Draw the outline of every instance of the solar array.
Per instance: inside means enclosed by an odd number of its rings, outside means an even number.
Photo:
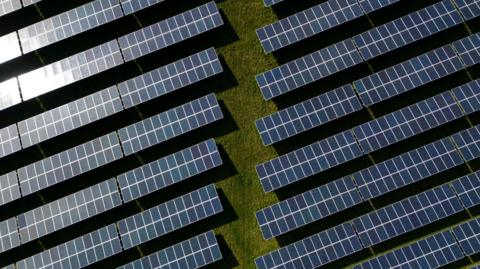
[[[0,37],[0,51],[1,49],[0,58],[0,63],[6,62],[10,60],[20,56],[22,54],[19,42],[18,41],[17,35],[16,31],[11,33]]]
[[[475,34],[455,42],[452,44],[464,64],[468,67],[472,66],[480,62],[480,33]],[[480,17],[480,11],[479,14]]]
[[[478,79],[468,83],[452,89],[452,92],[462,108],[468,114],[475,112],[480,110],[480,79]]]
[[[22,0],[23,5],[24,7],[35,4],[43,0]]]
[[[121,0],[120,3],[121,1],[122,8],[125,14],[126,15],[127,15],[154,5],[158,3],[160,3],[164,1],[165,0]]]
[[[13,171],[6,174],[0,176],[0,205],[6,204],[14,200],[19,199],[21,195],[17,177],[16,171]]]
[[[0,158],[10,154],[18,151],[21,150],[21,146],[20,141],[18,134],[18,129],[17,131],[16,125],[11,125],[0,129]]]
[[[465,19],[471,19],[479,15],[480,13],[480,2],[477,0],[472,1],[466,0],[454,0],[454,2],[459,9],[460,13],[462,14]]]
[[[16,78],[12,78],[12,79],[7,80],[0,83],[0,110],[2,110],[12,106],[20,103],[21,102],[20,91],[18,84],[18,82]]]
[[[467,162],[480,157],[480,125],[477,125],[469,129],[453,135],[452,138],[461,153],[463,157]]]
[[[264,5],[267,6],[271,6],[278,3],[285,1],[283,0],[264,0]]]
[[[17,228],[16,218],[11,218],[0,222],[0,253],[18,246],[20,245],[20,240]]]
[[[359,3],[365,13],[369,13],[380,9],[384,7],[388,6],[397,2],[401,0],[358,0]]]
[[[452,231],[456,238],[465,255],[470,255],[475,254],[480,252],[480,218],[477,218],[470,221],[457,226]]]
[[[21,9],[22,5],[20,1],[21,0],[3,0],[1,1],[0,2],[0,16],[10,13],[17,10]]]
[[[452,182],[452,186],[457,194],[462,203],[465,208],[470,208],[480,204],[480,171],[464,176]]]

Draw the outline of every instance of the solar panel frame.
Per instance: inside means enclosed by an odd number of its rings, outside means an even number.
[[[256,126],[263,143],[265,146],[270,145],[296,135],[303,132],[357,111],[363,108],[354,90],[350,84],[348,84],[333,90],[274,113],[270,115],[257,120]]]
[[[130,14],[146,8],[162,2],[165,0],[121,0],[120,2],[124,13],[125,15],[129,15]]]
[[[365,13],[370,13],[400,1],[401,0],[358,0],[360,6],[361,6]]]
[[[256,166],[256,171],[264,192],[270,192],[313,175],[356,158],[363,154],[351,131],[348,130],[319,141],[276,158]]]
[[[455,49],[459,57],[462,61],[466,67],[470,67],[480,63],[480,33],[476,33],[453,43],[452,45]]]
[[[461,177],[455,180],[451,183],[453,188],[457,194],[462,203],[465,208],[470,208],[480,204],[480,171]]]
[[[18,82],[16,78],[11,78],[13,79],[10,79],[0,83],[0,110],[3,110],[13,106],[22,102],[21,96],[20,95],[20,91]]]
[[[219,166],[223,163],[214,139],[213,138],[164,157],[152,162],[117,176],[118,183],[124,202],[128,202],[145,195],[162,189]]]
[[[3,205],[15,200],[19,199],[21,196],[19,184],[16,171],[12,171],[8,173],[0,176],[0,205]]]
[[[8,219],[0,222],[0,253],[7,251],[16,247],[20,245],[20,241],[17,227],[17,223],[15,217]]]
[[[12,125],[8,126],[1,129],[0,130],[0,158],[4,157],[11,154],[19,151],[22,149],[22,145],[21,145],[17,127],[16,123]]]
[[[4,35],[0,37],[0,64],[11,60],[17,57],[21,56],[22,52],[20,46],[19,40],[16,32],[12,32],[12,33]],[[0,5],[1,7],[1,2]]]
[[[466,161],[470,161],[480,157],[480,124],[473,127],[458,133],[451,136],[461,154]]]
[[[464,84],[453,89],[451,91],[466,114],[470,114],[480,110],[480,79],[478,79],[465,84]]]
[[[214,184],[206,186],[189,193],[173,199],[169,201],[117,222],[121,239],[125,250],[129,249],[140,244],[151,240],[194,223],[223,211],[222,205]]]
[[[472,19],[480,15],[480,2],[477,0],[472,1],[458,0],[454,0],[454,2],[465,19],[468,20]]]
[[[480,218],[476,218],[465,223],[459,225],[453,228],[452,231],[465,255],[470,256],[480,252]]]

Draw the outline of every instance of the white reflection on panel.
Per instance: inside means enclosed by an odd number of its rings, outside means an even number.
[[[20,56],[21,52],[19,43],[16,32],[11,33],[4,36],[0,37],[0,63],[3,63],[12,59]]]
[[[17,78],[13,78],[6,81],[0,83],[0,110],[2,110],[11,106],[17,104],[21,102],[20,94],[18,86]]]

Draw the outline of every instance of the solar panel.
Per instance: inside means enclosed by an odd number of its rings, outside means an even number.
[[[451,46],[447,45],[416,57],[399,64],[383,70],[359,80],[352,82],[359,93],[360,98],[365,106],[369,106],[416,88],[445,76],[463,69],[462,63]]]
[[[17,176],[16,171],[13,171],[8,173],[1,176],[0,177],[0,205],[3,205],[8,203],[14,200],[19,199],[21,195]]]
[[[457,41],[452,44],[455,49],[465,65],[469,67],[480,63],[480,33],[478,33]]]
[[[458,241],[459,244],[465,254],[469,256],[480,252],[480,218],[477,218],[462,224],[455,227],[452,231]]]
[[[99,167],[123,157],[120,145],[116,133],[113,132],[85,143],[59,153],[52,156],[18,169],[18,175],[23,196],[33,193]]]
[[[0,64],[8,61],[17,57],[21,55],[21,50],[16,31],[5,35],[0,37]],[[1,2],[0,4],[0,10],[1,8]]]
[[[0,158],[21,150],[21,146],[20,141],[18,134],[17,126],[14,124],[7,127],[0,129]]]
[[[39,2],[43,0],[22,0],[23,6],[25,7]]]
[[[271,6],[278,3],[285,1],[283,0],[264,0],[264,4],[266,7]]]
[[[18,233],[16,220],[15,218],[11,218],[0,222],[0,253],[4,252],[20,245],[19,235]]]
[[[18,77],[23,99],[28,100],[48,92],[102,72],[123,63],[123,60],[116,39],[85,51],[48,65],[21,75]]]
[[[256,170],[264,192],[270,192],[277,189],[315,174],[354,159],[362,155],[362,152],[353,135],[350,131],[346,131],[291,152],[269,161],[262,164],[257,165]]]
[[[263,209],[256,212],[256,217],[263,235],[264,239],[269,239],[313,222],[346,209],[362,202],[360,195],[351,177],[345,177],[293,197]]]
[[[20,0],[1,0],[0,3],[0,16],[7,14],[20,9],[22,8]]]
[[[365,13],[369,13],[375,11],[392,4],[397,2],[401,0],[358,0],[359,3]]]
[[[480,1],[476,0],[454,0],[455,3],[459,9],[464,18],[467,20],[471,19],[480,15]]]
[[[359,110],[363,108],[351,85],[348,84],[295,105],[267,116],[256,121],[256,126],[264,145],[270,145],[308,130],[339,118]]]
[[[120,175],[117,177],[124,202],[127,202],[174,184],[218,166],[222,164],[222,160],[214,139],[210,139],[200,143],[137,168]]]
[[[435,188],[410,197],[367,214],[353,220],[353,224],[364,247],[369,247],[385,241],[440,220],[459,212],[464,209],[452,188],[447,184]]]
[[[0,110],[2,110],[12,106],[20,103],[21,101],[20,92],[17,79],[13,78],[6,81],[0,83]]]
[[[450,92],[445,92],[401,109],[366,123],[353,128],[353,131],[364,153],[366,154],[403,140],[442,125],[453,120],[463,117],[463,113]]]
[[[154,5],[158,3],[160,3],[164,1],[165,0],[121,0],[121,4],[125,15],[127,15]]]
[[[454,189],[465,208],[470,208],[480,204],[480,171],[467,175],[460,178],[452,182],[452,186]]]
[[[129,249],[140,244],[191,224],[216,214],[223,211],[221,203],[214,184],[212,184],[194,191],[127,218],[117,222],[124,249]]]
[[[118,253],[122,251],[121,243],[114,224],[112,224],[62,244],[20,261],[16,263],[17,269],[38,268],[44,268],[75,269],[82,268]]]
[[[214,93],[200,98],[162,113],[121,129],[118,131],[120,139],[125,155],[129,155],[162,142],[206,125],[223,118],[223,115]]]
[[[463,163],[462,158],[449,138],[442,139],[402,154],[390,159],[354,173],[353,176],[363,198],[366,200],[385,194],[402,187],[413,183],[459,165]]]
[[[4,269],[15,269],[15,267],[12,263],[11,265],[9,265],[5,267],[1,268]]]
[[[136,269],[140,268],[147,269],[166,269],[175,268],[190,269],[199,268],[219,260],[222,259],[222,255],[213,231],[209,231],[164,249],[120,267],[117,269]]]
[[[111,179],[95,185],[39,207],[21,214],[17,216],[19,232],[22,244],[52,233],[118,206],[122,204],[121,197],[117,187],[115,179]]]
[[[180,60],[123,82],[118,85],[123,102],[126,108],[131,107],[182,88],[215,75],[224,72],[214,48],[210,48]]]
[[[142,56],[169,46],[223,25],[223,21],[215,3],[213,1],[206,4],[180,14],[134,32],[121,37],[118,39],[125,61],[133,60]]]
[[[42,113],[28,119],[19,122],[18,127],[22,144],[24,148],[37,144],[41,142],[68,132],[111,115],[123,110],[122,102],[116,87],[114,86],[95,93],[53,109]]]
[[[362,62],[362,58],[350,38],[300,58],[297,59],[256,76],[256,80],[265,100],[268,100],[333,74]]]
[[[454,6],[449,0],[445,0],[409,14],[398,19],[394,20],[353,37],[353,39],[361,54],[364,60],[368,60],[424,38],[454,26],[462,23],[463,19]]]
[[[461,153],[463,157],[467,162],[480,157],[480,125],[476,126],[471,128],[455,134],[452,137],[458,149]]]
[[[309,269],[318,267],[339,259],[345,256],[349,255],[362,249],[361,244],[354,230],[353,226],[349,223],[345,223],[291,244],[260,257],[255,260],[256,266],[259,269],[294,268]]]
[[[431,269],[438,268],[463,258],[464,256],[461,250],[451,232],[447,231],[438,233],[421,240],[417,241],[405,246],[364,262],[358,265],[353,267],[353,269],[388,269],[411,268],[418,268]]]
[[[467,115],[480,110],[480,79],[477,80],[467,83],[453,89],[452,88],[452,92]]]
[[[257,35],[265,52],[268,53],[298,42],[307,38],[315,35],[364,15],[362,10],[356,0],[330,0],[280,20],[274,23],[270,24],[256,30]]]

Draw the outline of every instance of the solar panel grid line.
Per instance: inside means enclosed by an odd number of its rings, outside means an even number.
[[[364,153],[366,154],[385,147],[427,131],[435,128],[464,116],[464,115],[450,91],[447,91],[398,110],[376,119],[360,125],[356,126],[352,130],[360,145]]]
[[[117,176],[117,178],[124,202],[127,202],[177,183],[193,176],[209,170],[222,164],[222,160],[214,139],[210,139],[157,160]]]
[[[11,60],[17,57],[21,56],[22,53],[20,44],[18,39],[17,32],[11,32],[11,33],[0,36],[0,51],[3,51],[0,55],[0,64]]]
[[[222,255],[214,233],[211,229],[211,231],[204,233],[176,244],[120,267],[117,269],[136,269],[140,268],[147,269],[164,269],[175,268],[190,269],[199,268],[205,266],[221,259]]]
[[[3,110],[10,107],[20,103],[22,100],[20,95],[20,91],[18,82],[16,78],[12,78],[12,79],[7,80],[0,83],[0,110]]]
[[[269,239],[285,233],[344,210],[362,202],[363,201],[351,177],[347,176],[287,199],[270,206],[262,209],[256,212],[256,218],[262,232],[264,239]]]
[[[398,19],[394,20],[353,37],[355,43],[364,60],[368,60],[424,38],[462,23],[463,19],[450,0],[445,0],[411,13]]]
[[[255,261],[257,269],[297,268],[310,269],[319,267],[363,249],[351,223],[344,223],[286,246],[259,257]]]
[[[146,8],[162,2],[165,0],[120,0],[125,15],[129,15],[130,14]]]
[[[145,242],[179,229],[193,223],[214,215],[223,211],[222,204],[213,183],[207,186],[186,194],[137,214],[124,219],[117,222],[121,239],[125,250],[129,249]]]
[[[460,12],[466,20],[469,20],[480,15],[480,1],[478,0],[453,0]]]
[[[14,248],[20,245],[20,240],[18,231],[17,227],[17,223],[15,217],[8,219],[1,222],[0,223],[0,253],[1,253]]]
[[[265,8],[266,7],[268,7],[273,5],[284,1],[285,0],[263,0]]]
[[[480,33],[476,33],[465,38],[459,40],[453,43],[452,45],[455,49],[458,56],[466,67],[470,67],[480,63]],[[480,14],[477,15],[480,16]]]
[[[453,188],[457,194],[463,205],[466,209],[476,206],[480,204],[480,171],[478,171],[459,178],[451,182]]]
[[[155,98],[182,88],[220,73],[224,71],[214,47],[209,49],[202,51],[177,61],[154,70],[118,84],[121,97],[126,108],[131,107]]]
[[[470,256],[476,254],[480,252],[480,218],[476,218],[465,223],[459,225],[453,228],[452,231],[458,242],[458,243],[466,256]]]
[[[13,12],[22,8],[22,6],[20,0],[1,0],[0,3],[0,16],[2,16]]]
[[[358,0],[359,4],[362,8],[365,13],[370,13],[400,1],[401,0]]]
[[[23,147],[26,148],[52,138],[68,132],[99,120],[123,110],[122,103],[118,92],[115,85],[108,88],[42,113],[22,121],[18,122],[18,126]]]
[[[256,171],[261,183],[264,192],[269,192],[300,180],[351,160],[363,155],[359,146],[351,131],[345,131],[286,154],[256,166]]]
[[[17,125],[15,124],[0,129],[0,158],[4,157],[13,153],[21,150],[22,147],[18,133]]]
[[[214,94],[210,94],[182,105],[171,109],[121,129],[118,131],[120,139],[125,155],[129,155],[144,149],[160,143],[180,135],[204,126],[223,118],[222,112],[218,102]]]
[[[208,3],[157,23],[137,31],[118,38],[121,50],[125,61],[130,61],[145,55],[169,46],[223,25],[223,20],[214,1]]]
[[[273,98],[326,77],[363,62],[361,56],[353,43],[353,39],[347,39],[292,61],[263,73],[256,76],[256,80],[259,87],[265,100],[269,100]]]
[[[341,1],[335,0],[329,0],[320,4],[297,13],[266,26],[259,28],[256,32],[261,44],[264,49],[265,53],[269,53],[279,49],[298,42],[307,38],[325,31],[364,15],[364,13],[358,4],[357,0],[345,0]]]
[[[13,171],[8,173],[1,176],[0,177],[0,205],[3,205],[8,203],[21,197],[21,194],[18,180],[16,171]]]
[[[339,118],[359,110],[363,108],[352,86],[349,84],[317,96],[257,120],[256,126],[264,145],[267,146],[280,141]]]
[[[110,179],[54,201],[29,211],[23,213],[17,216],[19,232],[22,244],[52,233],[99,214],[107,211],[122,204],[120,193],[118,190],[115,179]]]
[[[471,161],[475,159],[480,157],[480,125],[476,125],[476,126],[452,135],[452,138],[455,144],[465,161]]]
[[[434,188],[392,204],[361,216],[353,220],[353,224],[364,247],[369,247],[396,237],[445,218],[462,211],[464,209],[452,188],[447,183],[441,186]]]
[[[455,88],[451,90],[452,93],[463,110],[465,114],[470,114],[480,110],[480,79],[478,79],[462,85]]]

